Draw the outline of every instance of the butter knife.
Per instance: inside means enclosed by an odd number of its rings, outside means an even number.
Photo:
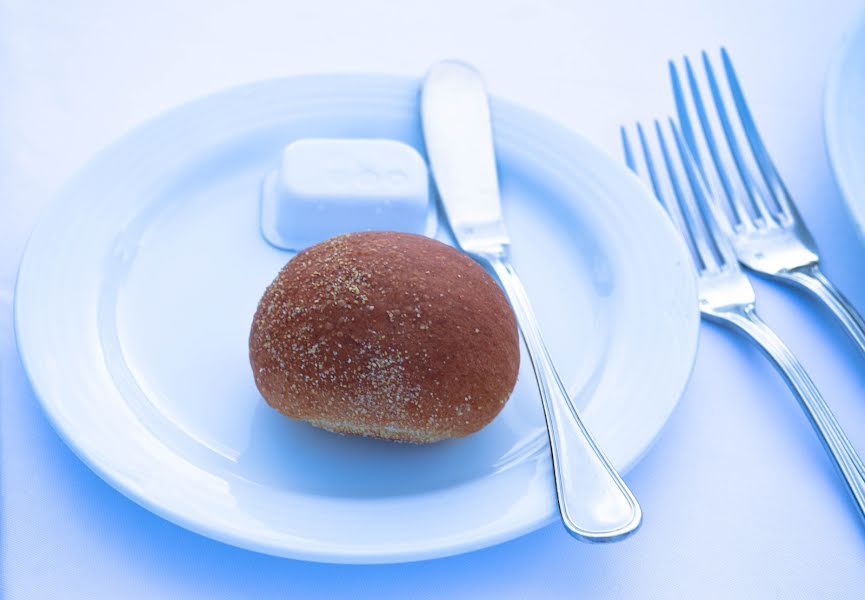
[[[449,222],[460,248],[475,259],[491,268],[498,278],[515,311],[537,381],[548,428],[557,497],[563,524],[574,537],[586,542],[605,542],[621,539],[638,529],[641,522],[641,509],[636,499],[593,439],[572,403],[543,342],[539,326],[524,288],[511,263],[509,237],[504,223],[499,194],[488,98],[481,78],[473,67],[456,61],[444,61],[434,65],[427,74],[421,92],[421,113],[424,138],[433,176]]]

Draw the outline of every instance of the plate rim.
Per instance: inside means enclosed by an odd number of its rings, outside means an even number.
[[[22,309],[19,301],[28,262],[34,252],[32,243],[38,230],[48,221],[43,216],[32,231],[20,262],[15,286],[13,327],[21,361],[43,413],[64,442],[78,458],[112,487],[151,512],[194,532],[246,549],[293,558],[326,562],[361,563],[385,563],[413,561],[452,555],[475,550],[509,540],[539,528],[555,520],[557,515],[543,515],[520,527],[512,527],[473,541],[448,547],[415,551],[402,550],[396,554],[378,552],[367,555],[338,555],[328,552],[274,550],[266,545],[253,543],[247,538],[239,538],[231,533],[206,527],[182,514],[150,501],[147,497],[124,485],[120,478],[84,451],[52,411],[54,405],[47,399],[48,393],[39,384],[36,368],[28,359],[24,350],[26,344],[22,339]],[[695,365],[700,321],[696,298],[696,281],[686,247],[644,183],[585,138],[543,115],[509,102],[494,98],[493,104],[560,132],[572,145],[577,142],[595,154],[594,160],[601,161],[614,168],[642,189],[647,202],[659,217],[657,225],[680,246],[680,253],[686,260],[685,268],[691,273],[686,282],[693,293],[694,302],[686,305],[690,315],[691,329],[683,340],[690,342],[687,354],[690,359],[676,385],[664,415],[660,425],[651,438],[623,470],[627,470],[639,461],[657,441],[683,395]],[[51,214],[74,187],[76,182],[126,139],[135,137],[170,114],[226,95],[248,92],[275,84],[298,83],[339,79],[344,83],[350,80],[377,80],[404,85],[418,85],[419,78],[376,74],[344,74],[337,73],[277,78],[236,86],[198,97],[150,118],[125,133],[94,155],[66,183],[46,206],[43,215]]]
[[[824,148],[844,205],[857,233],[860,243],[865,244],[865,198],[857,205],[855,201],[856,191],[847,174],[847,168],[844,164],[842,147],[844,143],[844,129],[840,124],[839,104],[844,84],[843,73],[852,51],[857,44],[865,46],[865,10],[860,12],[843,36],[829,63],[823,91],[823,114]]]

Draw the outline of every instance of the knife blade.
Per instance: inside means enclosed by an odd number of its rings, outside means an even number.
[[[489,104],[482,81],[472,66],[456,61],[443,61],[435,65],[428,73],[421,94],[421,110],[425,141],[435,182],[453,232],[461,248],[468,253],[496,253],[506,248],[510,242],[505,226],[499,194]],[[453,139],[460,139],[460,144],[452,144]]]

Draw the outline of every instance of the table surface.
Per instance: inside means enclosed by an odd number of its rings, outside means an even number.
[[[563,0],[507,0],[398,3],[394,0],[293,2],[158,1],[131,3],[0,0],[0,340],[0,518],[0,592],[8,598],[63,598],[420,597],[757,598],[855,598],[865,586],[865,532],[835,472],[783,382],[754,347],[730,333],[705,324],[693,377],[681,402],[655,447],[626,478],[644,506],[645,524],[637,536],[618,544],[592,547],[572,541],[557,524],[499,546],[456,557],[403,565],[337,566],[276,559],[220,544],[163,521],[112,490],[73,456],[43,418],[18,361],[11,330],[11,291],[18,259],[29,230],[45,202],[84,161],[131,126],[186,100],[235,84],[296,73],[384,71],[419,76],[437,58],[458,57],[478,65],[493,92],[549,115],[618,157],[618,124],[670,113],[666,59],[725,45],[732,53],[766,141],[822,251],[826,270],[861,310],[865,310],[865,252],[846,213],[824,152],[821,97],[827,66],[861,7],[855,2],[630,2],[576,3]],[[797,293],[758,280],[761,312],[797,353],[840,418],[854,444],[865,452],[865,361],[823,310]]]

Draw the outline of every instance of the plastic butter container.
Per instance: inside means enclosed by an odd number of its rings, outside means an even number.
[[[414,148],[401,142],[384,139],[324,139],[310,138],[296,141],[284,147],[278,166],[266,175],[262,186],[260,218],[262,234],[268,242],[279,248],[297,251],[341,233],[375,230],[408,232],[434,236],[436,227],[436,212],[429,193],[430,184],[426,163]]]

